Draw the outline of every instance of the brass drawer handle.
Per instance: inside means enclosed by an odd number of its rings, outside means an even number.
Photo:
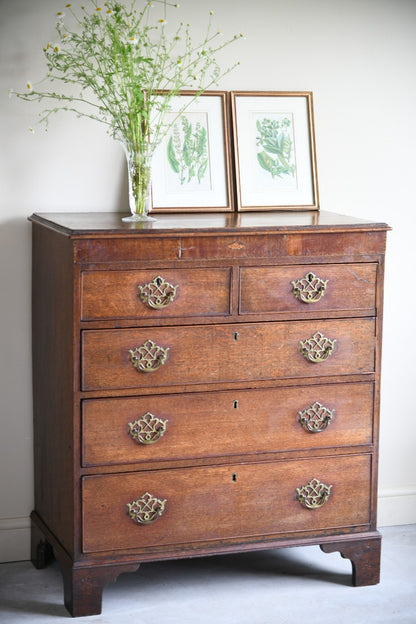
[[[155,416],[151,413],[147,411],[141,418],[129,423],[128,422],[129,434],[132,439],[139,443],[146,445],[154,444],[156,442],[162,437],[166,431],[168,420],[163,420]]]
[[[332,485],[327,485],[321,482],[318,479],[314,478],[307,483],[307,484],[296,489],[296,494],[298,502],[304,507],[308,509],[316,509],[321,507],[326,503],[329,498],[331,493]]]
[[[138,285],[139,296],[140,300],[151,308],[158,310],[166,307],[173,302],[176,296],[178,285],[174,286],[168,282],[162,277],[158,275],[151,281],[143,285]]]
[[[330,339],[326,337],[320,332],[316,332],[313,336],[306,340],[299,342],[301,353],[306,359],[314,363],[319,363],[328,359],[333,352],[335,347],[336,339]]]
[[[170,347],[164,348],[158,345],[151,340],[147,340],[141,346],[129,351],[131,363],[137,369],[145,373],[153,372],[159,369],[159,367],[165,364]]]
[[[307,272],[304,277],[294,281],[291,281],[293,294],[298,300],[304,303],[316,303],[324,296],[328,282],[328,280],[324,280],[315,275],[313,272]]]
[[[300,423],[305,430],[311,433],[316,433],[324,431],[327,428],[335,414],[335,409],[331,410],[316,401],[306,409],[298,412]]]
[[[147,492],[138,499],[130,503],[127,503],[127,513],[131,519],[139,524],[145,525],[150,524],[159,518],[166,510],[166,499],[159,499]]]

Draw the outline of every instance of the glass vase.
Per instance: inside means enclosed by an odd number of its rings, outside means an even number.
[[[128,182],[130,215],[121,219],[126,222],[149,221],[157,220],[149,215],[152,206],[151,189],[151,155],[148,148],[145,147],[141,150],[136,150],[123,143],[123,148],[126,156],[128,173]]]

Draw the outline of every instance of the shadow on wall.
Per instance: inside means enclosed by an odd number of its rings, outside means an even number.
[[[31,349],[30,334],[31,290],[31,225],[23,216],[3,222],[0,228],[0,287],[2,295],[2,302],[0,310],[2,332],[4,332],[1,351],[1,373],[0,377],[5,384],[4,390],[7,392],[16,390],[16,380],[22,381],[22,368],[30,364]],[[19,375],[7,381],[15,371],[20,371]]]
[[[30,225],[24,216],[6,221],[0,225],[0,290],[1,296],[0,317],[1,321],[0,376],[1,415],[0,422],[0,482],[1,518],[23,519],[28,517],[33,503],[32,460],[32,394],[31,339],[31,258]]]

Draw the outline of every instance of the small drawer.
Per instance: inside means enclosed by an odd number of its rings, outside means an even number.
[[[236,455],[245,455],[290,450],[366,445],[372,443],[373,383],[353,383],[253,390],[179,394],[133,398],[93,399],[83,401],[82,416],[83,466],[91,466],[143,463]]]
[[[370,509],[371,455],[354,455],[275,462],[199,467],[170,470],[152,470],[147,472],[84,477],[82,490],[83,552],[166,548],[199,542],[254,537],[277,537],[294,532],[315,535],[319,532],[357,527],[367,528],[370,522]]]
[[[179,386],[202,383],[217,383],[288,378],[374,373],[375,359],[375,327],[373,319],[330,320],[213,325],[185,327],[154,327],[145,329],[87,330],[82,333],[82,390],[137,388],[169,386]]]
[[[230,296],[231,268],[188,269],[88,271],[82,272],[81,316],[83,320],[136,318],[140,319],[174,317],[217,316],[230,314]]]
[[[318,265],[270,266],[242,268],[240,272],[240,314],[299,312],[308,314],[313,311],[354,311],[373,316],[375,308],[375,289],[377,264],[364,264]]]

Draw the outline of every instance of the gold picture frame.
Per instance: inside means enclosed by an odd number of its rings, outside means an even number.
[[[277,210],[287,211],[298,210],[319,210],[319,203],[313,111],[313,98],[311,92],[239,91],[231,91],[230,97],[235,178],[236,211]]]
[[[224,91],[206,91],[196,97],[197,92],[189,90],[180,92],[172,98],[167,116],[167,122],[172,124],[172,128],[155,151],[152,163],[152,213],[183,212],[230,212],[234,210],[230,147],[229,93]]]

